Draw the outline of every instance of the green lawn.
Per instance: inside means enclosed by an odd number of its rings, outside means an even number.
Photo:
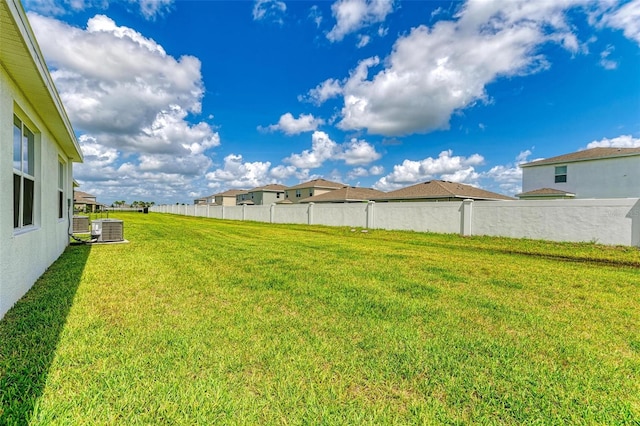
[[[0,323],[0,424],[92,425],[107,424],[328,424],[640,424],[640,250],[633,248],[388,231],[248,223],[156,214],[117,213],[125,222],[126,245],[71,246]]]

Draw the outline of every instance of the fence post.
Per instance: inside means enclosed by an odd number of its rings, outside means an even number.
[[[308,208],[308,224],[311,225],[313,224],[313,217],[314,203],[312,202],[310,202]]]
[[[245,212],[246,204],[243,204],[242,207],[242,221],[245,221]]]
[[[473,199],[464,199],[462,206],[462,223],[461,236],[468,236],[473,235],[472,225],[472,221]]]
[[[275,209],[276,204],[275,203],[271,203],[270,208],[270,223],[274,223]]]
[[[374,213],[375,201],[368,201],[366,213],[366,228],[374,228],[375,224],[374,219]]]
[[[222,211],[221,212],[222,219],[225,219],[225,209],[224,207],[226,206],[222,205],[221,208]]]

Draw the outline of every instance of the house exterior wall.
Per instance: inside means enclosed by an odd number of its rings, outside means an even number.
[[[235,206],[236,204],[236,196],[215,196],[215,204],[223,206]]]
[[[297,204],[304,199],[313,196],[324,194],[328,192],[332,191],[332,189],[320,188],[306,187],[308,188],[288,189],[285,191],[288,198],[291,201],[295,204]],[[296,197],[296,191],[300,190],[300,197]]]
[[[69,241],[69,221],[72,214],[71,207],[73,196],[72,160],[64,152],[39,116],[38,112],[10,78],[0,62],[0,273],[0,319],[26,293],[40,276],[59,256],[63,252]],[[34,225],[17,231],[13,229],[13,117],[15,113],[35,134],[35,183],[34,206]],[[63,163],[64,186],[63,187],[64,208],[63,219],[58,218],[58,181],[59,160]]]
[[[276,203],[285,199],[285,190],[276,192],[272,191],[257,191],[249,193],[249,197],[254,203],[254,205],[269,205],[273,203]],[[295,191],[294,194],[295,197]]]
[[[523,167],[523,184],[522,193],[542,188],[552,188],[574,193],[576,199],[583,198],[631,198],[640,197],[640,155],[621,157],[575,162]],[[555,183],[555,167],[560,165],[567,165],[567,183]]]

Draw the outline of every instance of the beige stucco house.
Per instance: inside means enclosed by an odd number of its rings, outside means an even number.
[[[246,193],[246,190],[240,189],[232,189],[213,195],[214,200],[213,204],[225,206],[233,206],[237,205],[237,195],[239,194]]]
[[[0,319],[26,293],[45,270],[56,260],[69,244],[70,220],[72,213],[73,187],[72,162],[81,162],[83,158],[77,139],[20,1],[16,0],[2,0],[0,4]]]
[[[306,198],[326,193],[337,189],[344,188],[345,184],[330,181],[322,179],[315,179],[310,181],[306,182],[290,187],[285,190],[285,200],[289,201],[294,204],[299,203]]]

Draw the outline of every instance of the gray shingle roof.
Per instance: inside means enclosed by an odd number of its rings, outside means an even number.
[[[320,188],[335,189],[339,189],[347,185],[344,184],[330,181],[324,179],[316,179],[286,188],[287,190],[309,188]]]
[[[521,164],[520,167],[527,167],[550,164],[584,161],[607,158],[623,157],[626,156],[640,155],[640,147],[634,148],[620,148],[598,147],[575,152],[545,159],[534,161],[529,163]]]
[[[459,183],[437,180],[420,183],[394,191],[389,192],[375,200],[391,200],[414,199],[434,199],[453,198],[468,199],[491,200],[514,200],[514,198],[488,191],[468,185]]]
[[[540,197],[549,196],[567,196],[571,197],[576,195],[570,192],[556,189],[552,188],[541,188],[517,194],[518,197],[537,196],[542,196]]]

